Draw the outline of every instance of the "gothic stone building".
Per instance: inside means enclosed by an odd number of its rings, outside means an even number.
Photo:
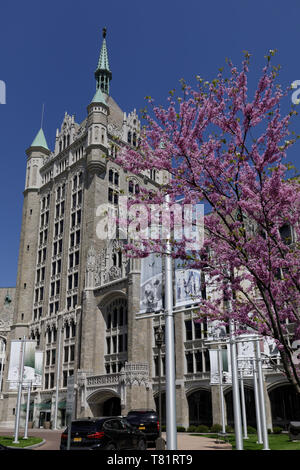
[[[3,398],[2,392],[4,387],[4,373],[6,366],[5,362],[6,360],[6,350],[9,332],[10,332],[13,321],[15,291],[14,287],[4,287],[0,289],[0,397]],[[1,404],[0,407],[1,410]]]
[[[44,358],[42,386],[33,390],[31,396],[30,419],[35,427],[50,424],[57,427],[65,426],[67,381],[69,375],[75,375],[75,417],[82,417],[126,413],[133,408],[156,408],[158,393],[158,351],[155,344],[155,331],[158,325],[158,318],[135,320],[140,307],[140,264],[138,260],[127,260],[122,256],[119,240],[103,241],[96,235],[101,221],[97,208],[104,202],[116,208],[120,194],[131,196],[144,185],[150,187],[165,182],[166,175],[152,171],[137,177],[123,171],[114,161],[116,154],[125,142],[137,147],[140,129],[140,124],[135,110],[128,114],[123,112],[110,94],[111,73],[104,34],[98,65],[95,73],[96,94],[87,108],[87,117],[80,125],[66,112],[61,127],[57,130],[54,151],[49,150],[42,128],[27,151],[27,162],[17,280],[12,323],[1,338],[8,339],[5,362],[9,361],[10,341],[24,337],[36,340]],[[175,315],[176,396],[178,425],[221,423],[218,386],[210,386],[209,358],[203,326],[193,322],[193,313],[183,311]],[[17,392],[8,388],[6,367],[4,371],[0,410],[1,425],[14,425]],[[249,411],[255,421],[253,387],[249,382],[246,395]],[[232,424],[231,385],[225,391],[227,395],[227,421]],[[268,387],[282,385],[284,379],[271,371]],[[267,400],[268,426],[272,426],[270,400]],[[24,423],[26,392],[23,397],[21,419]],[[162,376],[165,368],[164,348],[162,348]],[[164,391],[165,385],[163,376],[162,385]]]

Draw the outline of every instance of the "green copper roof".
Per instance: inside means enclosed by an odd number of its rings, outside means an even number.
[[[98,63],[97,70],[105,70],[110,71],[109,65],[107,48],[106,43],[106,38],[105,40],[106,34],[106,30],[104,27],[103,32],[103,39],[102,46]]]
[[[106,46],[106,28],[103,28],[103,41],[99,59],[97,68],[95,72],[95,78],[97,83],[96,88],[100,88],[105,94],[109,95],[110,80],[112,79],[112,73],[109,67],[107,47]]]
[[[35,138],[31,145],[31,147],[42,147],[47,149],[48,150],[50,149],[48,148],[44,133],[42,128],[41,128]]]
[[[91,102],[92,103],[101,103],[106,104],[105,99],[105,98],[102,91],[100,87],[99,87],[96,92]]]

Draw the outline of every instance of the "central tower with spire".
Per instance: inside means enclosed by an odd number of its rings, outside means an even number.
[[[106,43],[106,32],[107,32],[106,28],[103,28],[102,33],[103,39],[102,46],[99,59],[97,68],[95,72],[96,86],[97,91],[100,87],[100,89],[109,96],[109,90],[110,80],[112,79],[112,75],[111,71],[109,67],[108,55]]]

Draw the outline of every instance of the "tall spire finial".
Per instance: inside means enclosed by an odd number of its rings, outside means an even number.
[[[96,89],[100,87],[102,91],[108,95],[109,93],[109,84],[112,77],[112,73],[111,73],[109,65],[107,48],[106,43],[106,38],[107,30],[105,26],[102,30],[102,34],[103,38],[101,50],[97,68],[95,72],[95,76],[97,84]]]
[[[43,127],[44,113],[44,102],[42,106],[41,122],[41,130]]]

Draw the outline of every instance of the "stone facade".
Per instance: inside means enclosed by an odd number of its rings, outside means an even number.
[[[16,291],[7,289],[12,302],[9,307],[5,302],[6,289],[0,289],[0,336],[8,340],[5,362],[9,362],[9,342],[24,337],[37,341],[37,348],[43,352],[44,361],[42,387],[32,389],[31,420],[36,427],[50,424],[59,428],[64,426],[68,375],[75,375],[75,403],[74,416],[79,417],[100,415],[104,413],[125,414],[132,408],[155,408],[158,395],[158,380],[157,371],[158,351],[155,345],[155,331],[159,324],[159,318],[136,320],[140,302],[140,264],[138,260],[125,260],[119,240],[101,240],[97,234],[105,227],[98,208],[104,203],[115,209],[121,194],[133,197],[134,190],[141,186],[153,187],[166,181],[167,174],[150,172],[136,177],[122,170],[115,162],[116,155],[125,143],[137,147],[140,125],[136,111],[125,114],[111,96],[98,89],[94,98],[87,108],[87,118],[81,123],[76,123],[74,117],[66,113],[61,126],[57,130],[53,153],[38,137],[27,151],[27,163]],[[218,387],[210,384],[210,367],[204,326],[196,328],[193,314],[188,310],[175,314],[175,333],[177,424],[185,427],[194,422],[220,423],[220,409]],[[7,368],[5,368],[0,413],[1,425],[13,425],[15,417],[16,393],[7,387]],[[269,379],[269,384],[279,384],[285,380],[277,373]],[[164,374],[165,360],[163,346],[162,351],[162,392],[165,388]],[[102,71],[106,78],[111,76],[110,71],[97,69],[98,86]],[[270,407],[267,406],[269,426],[272,426]],[[24,408],[20,418],[24,421]]]
[[[2,392],[5,386],[4,381],[4,375],[6,367],[6,354],[8,338],[13,322],[13,318],[15,298],[15,287],[4,287],[0,289],[0,401],[0,416],[3,402],[3,396]]]

